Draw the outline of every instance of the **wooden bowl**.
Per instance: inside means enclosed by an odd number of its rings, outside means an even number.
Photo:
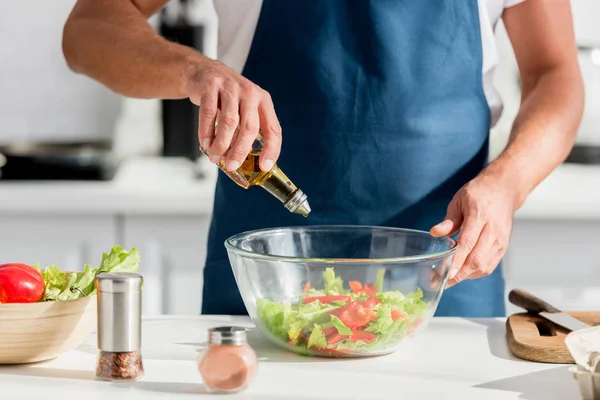
[[[61,354],[77,347],[96,329],[97,321],[96,295],[75,300],[19,304],[0,304],[0,364],[19,364],[37,362],[55,358]]]

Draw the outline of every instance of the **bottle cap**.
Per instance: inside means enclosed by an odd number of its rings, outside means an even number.
[[[224,326],[220,327],[212,328],[208,330],[209,336],[208,342],[212,345],[231,345],[238,346],[243,345],[247,343],[247,333],[245,328],[239,327],[233,327]]]

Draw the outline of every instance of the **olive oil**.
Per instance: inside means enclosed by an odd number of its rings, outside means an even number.
[[[271,170],[267,172],[262,171],[259,165],[259,161],[263,146],[262,136],[259,132],[259,136],[255,141],[251,152],[236,171],[230,171],[225,167],[225,157],[216,165],[236,183],[243,188],[248,189],[253,186],[260,186],[284,204],[289,211],[302,215],[306,217],[311,211],[306,195],[298,188],[291,181],[279,167],[276,163]]]

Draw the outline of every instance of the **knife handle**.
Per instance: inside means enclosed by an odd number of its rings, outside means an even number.
[[[536,297],[529,293],[520,289],[515,289],[510,291],[508,298],[511,303],[524,309],[531,313],[537,314],[543,312],[556,313],[561,311],[548,303]]]

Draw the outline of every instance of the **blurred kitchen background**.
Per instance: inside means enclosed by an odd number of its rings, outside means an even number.
[[[145,278],[146,292],[153,296],[144,296],[144,314],[197,314],[200,308],[205,245],[211,211],[216,170],[197,151],[196,110],[188,101],[155,101],[123,99],[87,78],[73,74],[66,66],[61,50],[62,24],[76,0],[33,0],[25,2],[0,0],[0,261],[40,262],[43,266],[57,264],[66,269],[79,270],[85,262],[97,266],[102,253],[115,244],[138,247],[143,259],[141,272]],[[600,2],[593,0],[573,0],[576,30],[587,93],[587,105],[577,144],[568,161],[557,169],[533,194],[517,215],[511,245],[504,262],[507,290],[520,286],[565,309],[600,310],[600,118]],[[212,58],[216,58],[218,21],[211,0],[172,1],[168,8],[150,21],[165,37],[196,47]],[[506,105],[503,117],[492,133],[491,153],[494,158],[506,144],[520,99],[518,69],[502,24],[496,29],[501,62],[495,78]]]

